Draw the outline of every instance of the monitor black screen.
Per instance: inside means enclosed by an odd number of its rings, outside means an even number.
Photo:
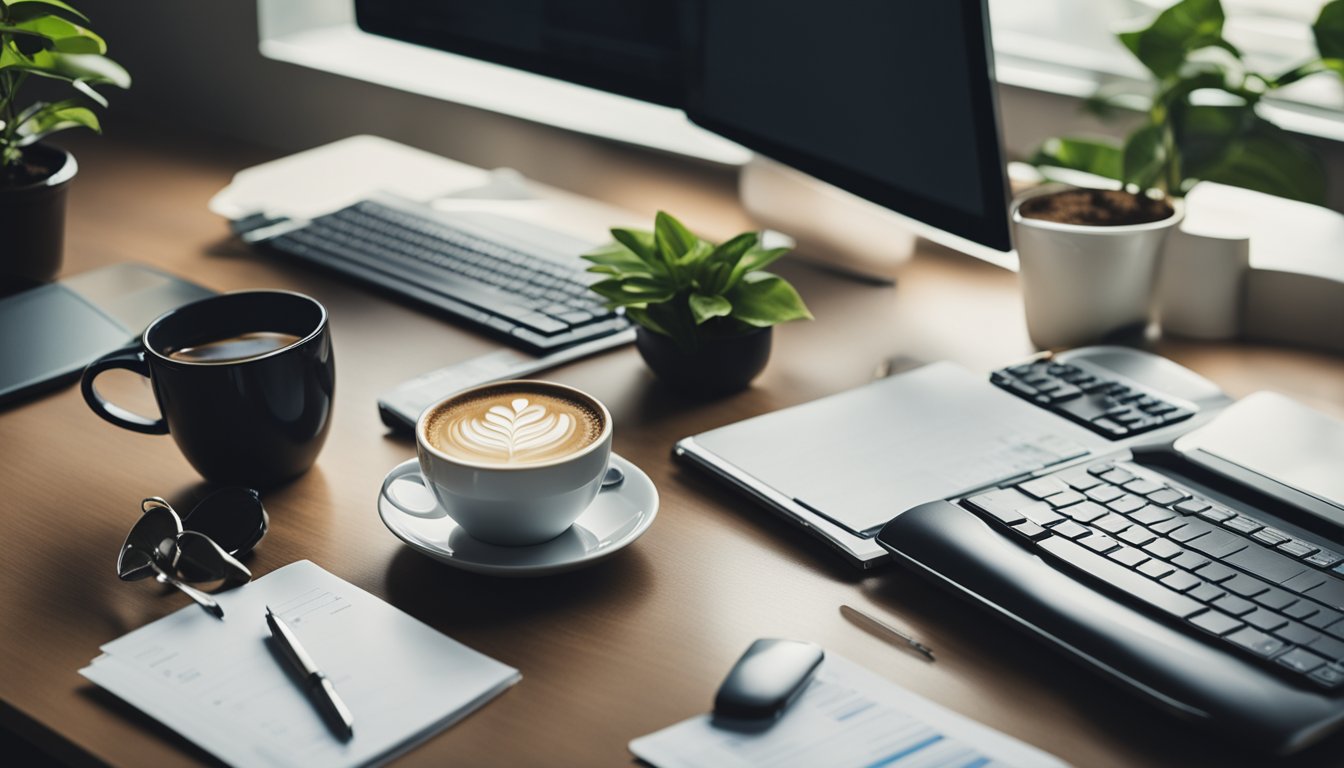
[[[367,31],[686,110],[695,122],[754,150],[932,227],[1000,251],[1010,250],[1006,177],[999,138],[985,0],[828,0],[824,3],[768,0],[355,0],[357,23]]]
[[[704,4],[698,61],[687,109],[695,122],[775,159],[912,218],[1003,252],[1010,249],[1005,172],[1000,145],[983,0],[940,0],[936,2],[891,2],[887,0],[832,0],[805,8],[772,0],[712,0]]]

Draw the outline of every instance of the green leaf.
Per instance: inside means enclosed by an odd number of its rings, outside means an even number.
[[[51,14],[54,8],[74,16],[78,19],[87,22],[88,18],[84,14],[60,0],[5,0],[5,4],[9,6],[9,14],[11,18],[18,20]]]
[[[612,274],[652,275],[651,266],[625,246],[619,243],[612,243],[582,255],[581,258],[599,266],[609,268]],[[600,271],[595,267],[588,271]]]
[[[1219,0],[1181,0],[1159,14],[1149,27],[1137,31],[1121,33],[1118,38],[1139,60],[1148,69],[1160,79],[1174,75],[1189,53],[1198,49],[1213,46],[1222,48],[1239,57],[1240,52],[1222,37],[1224,13]]]
[[[1164,130],[1162,125],[1148,124],[1134,131],[1127,139],[1123,151],[1123,182],[1137,186],[1140,192],[1150,189],[1161,179],[1168,159],[1166,149],[1163,143]]]
[[[606,299],[614,306],[644,305],[668,301],[675,295],[675,290],[657,281],[641,278],[616,278],[596,282],[588,288]]]
[[[1220,162],[1204,170],[1202,174],[1203,179],[1245,188],[1318,205],[1324,205],[1326,192],[1326,178],[1321,161],[1308,147],[1285,132],[1263,121],[1258,122],[1254,133],[1233,143]]]
[[[693,352],[698,346],[697,329],[686,302],[669,302],[648,306],[645,311],[646,316],[659,327],[684,351]]]
[[[654,240],[657,249],[666,263],[670,265],[694,250],[700,240],[675,218],[663,211],[659,211],[655,218]]]
[[[1175,142],[1181,159],[1181,174],[1188,179],[1202,178],[1208,169],[1222,162],[1236,142],[1253,131],[1258,120],[1251,106],[1184,105],[1170,113]]]
[[[111,85],[125,89],[131,87],[131,78],[128,72],[114,61],[98,54],[68,54],[51,51],[39,51],[25,61],[8,65],[38,74],[69,80],[82,80],[95,85]],[[0,69],[7,65],[0,60]]]
[[[780,258],[790,252],[790,248],[782,247],[767,249],[758,247],[754,247],[745,254],[726,282],[723,290],[727,291],[740,283],[749,274],[763,269],[772,264]]]
[[[627,307],[625,310],[625,315],[633,321],[646,328],[657,333],[667,336],[672,336],[669,332],[650,315],[646,308],[638,307]]]
[[[747,232],[738,235],[714,248],[701,263],[696,278],[704,292],[717,295],[726,289],[726,284],[731,273],[744,256],[759,240],[756,232]]]
[[[727,298],[732,304],[733,309],[731,317],[754,327],[765,327],[784,322],[801,319],[813,319],[796,290],[784,279],[770,273],[759,272],[749,275],[729,293]]]
[[[710,319],[729,315],[733,310],[733,305],[729,300],[721,296],[713,296],[694,293],[689,298],[689,306],[695,323],[699,325]]]
[[[1344,0],[1333,0],[1323,6],[1312,28],[1318,50],[1322,58],[1336,60],[1344,59]]]
[[[74,54],[106,54],[106,45],[103,39],[88,29],[56,16],[42,16],[20,22],[14,26],[17,30],[39,35],[50,41],[49,47],[58,52]]]
[[[1032,165],[1040,167],[1053,167],[1081,171],[1108,178],[1119,179],[1123,176],[1123,156],[1121,147],[1110,139],[1066,138],[1052,138],[1043,143],[1028,160]]]
[[[97,132],[101,132],[99,121],[92,111],[82,106],[70,106],[71,102],[67,101],[47,105],[39,110],[18,127],[18,133],[21,137],[15,144],[20,147],[29,146],[56,132],[77,127],[85,127]]]
[[[626,248],[642,261],[651,264],[657,263],[653,233],[649,231],[623,228],[614,228],[610,230],[614,239]]]

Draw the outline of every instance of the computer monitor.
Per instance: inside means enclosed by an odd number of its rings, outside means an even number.
[[[365,31],[465,55],[685,110],[694,122],[758,152],[956,238],[997,251],[1009,251],[1008,190],[1000,140],[985,0],[939,0],[935,2],[887,2],[883,0],[829,0],[823,4],[758,0],[355,0],[357,22]]]

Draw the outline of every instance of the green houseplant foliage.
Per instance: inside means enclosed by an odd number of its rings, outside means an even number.
[[[785,279],[763,270],[787,252],[787,248],[761,248],[757,232],[742,233],[718,246],[699,238],[669,214],[658,212],[653,231],[619,228],[611,229],[615,242],[583,256],[592,264],[588,271],[607,276],[590,287],[613,308],[621,307],[633,321],[652,332],[671,338],[683,352],[694,352],[700,345],[700,339],[741,335],[784,322],[812,317],[797,292]]]
[[[100,123],[88,103],[106,107],[108,102],[94,87],[105,85],[128,88],[131,79],[126,70],[104,55],[107,49],[103,39],[83,25],[89,21],[82,13],[60,0],[0,0],[0,183],[7,179],[22,180],[24,173],[24,150],[58,131],[79,127],[100,131]],[[72,97],[55,101],[37,101],[23,106],[18,100],[19,90],[33,78],[65,82],[76,92]]]
[[[1136,107],[1144,114],[1142,122],[1122,143],[1103,139],[1056,138],[1045,141],[1030,160],[1037,167],[1077,170],[1119,180],[1132,191],[1159,190],[1171,196],[1183,196],[1198,180],[1209,180],[1321,205],[1325,198],[1325,177],[1321,162],[1305,145],[1257,114],[1256,106],[1266,94],[1314,74],[1330,71],[1344,76],[1344,0],[1326,3],[1312,27],[1319,56],[1277,75],[1249,70],[1240,51],[1223,37],[1224,13],[1219,0],[1182,0],[1159,14],[1148,28],[1119,34],[1119,39],[1154,77],[1151,90],[1126,85],[1101,88],[1086,104],[1086,109],[1106,118]]]

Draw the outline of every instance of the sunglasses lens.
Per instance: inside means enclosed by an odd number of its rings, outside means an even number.
[[[268,526],[268,516],[256,490],[239,487],[226,487],[211,494],[196,505],[182,520],[183,527],[188,530],[203,533],[230,555],[239,556],[251,551],[266,533]]]
[[[202,582],[223,580],[227,583],[244,583],[251,578],[250,571],[209,538],[201,533],[189,530],[182,533],[176,539],[177,560],[175,565],[179,575],[184,581]]]
[[[136,580],[153,575],[149,561],[164,540],[173,538],[182,531],[182,525],[177,513],[165,503],[161,504],[147,504],[143,505],[144,514],[136,521],[123,545],[118,562],[118,575],[125,580]]]

